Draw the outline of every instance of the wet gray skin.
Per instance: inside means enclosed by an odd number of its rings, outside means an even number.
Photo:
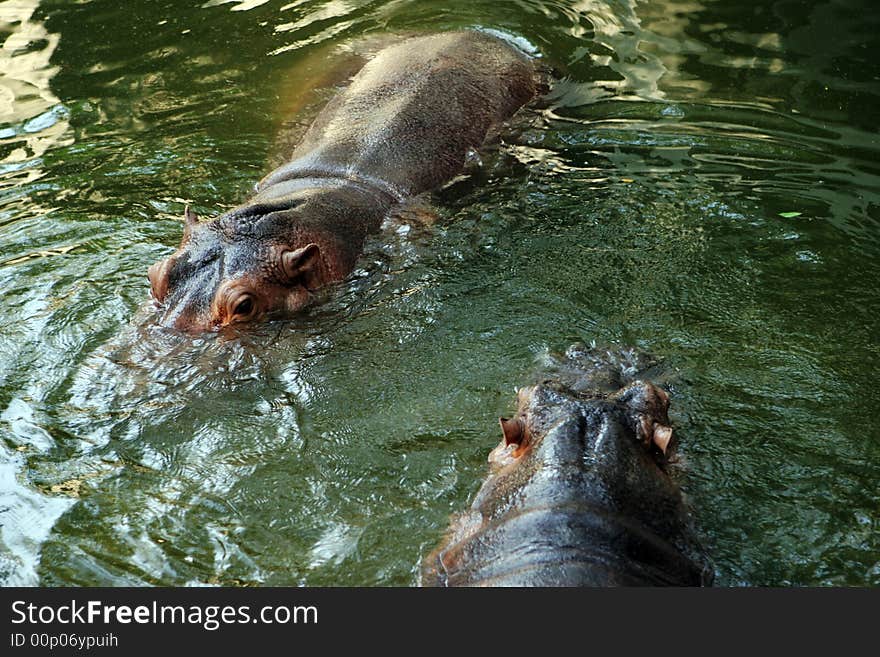
[[[713,572],[697,540],[679,489],[666,471],[672,433],[667,414],[669,397],[662,389],[640,378],[648,360],[630,352],[609,352],[574,346],[568,350],[551,378],[519,391],[517,415],[500,421],[504,437],[489,458],[493,468],[469,510],[456,519],[445,542],[423,561],[422,584],[428,586],[617,586],[656,585],[698,586],[711,584]]]
[[[202,223],[187,209],[185,234],[178,252],[149,269],[153,297],[162,310],[161,324],[189,331],[212,330],[231,324],[291,315],[309,304],[315,291],[348,275],[354,267],[367,235],[377,230],[392,207],[449,181],[463,169],[468,155],[483,144],[489,134],[543,88],[534,64],[524,54],[496,37],[470,30],[414,38],[379,52],[321,112],[285,164],[264,177],[251,200],[210,222]]]

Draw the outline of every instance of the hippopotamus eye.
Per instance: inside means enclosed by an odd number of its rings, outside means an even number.
[[[247,316],[251,314],[253,310],[254,306],[252,298],[246,297],[237,303],[234,311],[234,315],[241,316]]]
[[[256,304],[252,295],[246,293],[242,293],[229,300],[228,311],[228,316],[231,321],[240,321],[249,319],[253,315],[256,308]]]

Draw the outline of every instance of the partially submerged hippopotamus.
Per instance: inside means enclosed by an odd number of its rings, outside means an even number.
[[[647,359],[629,352],[610,352],[576,346],[569,348],[552,377],[519,392],[519,409],[514,419],[501,419],[503,439],[489,456],[493,471],[478,492],[471,508],[455,521],[446,542],[423,561],[422,584],[429,586],[547,586],[710,585],[713,573],[694,535],[680,491],[667,472],[665,455],[673,438],[667,414],[669,396],[657,386],[637,378]]]
[[[377,230],[390,210],[410,198],[443,185],[461,172],[469,153],[483,144],[489,133],[540,92],[542,83],[532,60],[501,39],[474,30],[416,37],[381,51],[351,81],[350,85],[324,107],[287,162],[258,182],[255,195],[244,204],[204,224],[187,209],[182,244],[173,255],[149,268],[152,295],[163,311],[162,324],[192,331],[216,329],[233,323],[284,316],[304,308],[315,291],[329,283],[342,280],[353,270],[368,234]]]

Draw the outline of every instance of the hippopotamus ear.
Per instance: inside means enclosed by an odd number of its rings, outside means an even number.
[[[300,282],[309,290],[316,289],[322,285],[321,277],[321,260],[320,247],[313,242],[307,245],[294,250],[284,252],[282,256],[282,268],[289,282]]]
[[[673,431],[671,427],[655,423],[651,437],[652,441],[661,451],[665,456],[673,435]]]
[[[186,204],[184,212],[184,230],[181,247],[185,245],[190,239],[195,228],[199,226],[199,216]]]
[[[524,429],[522,420],[518,418],[513,419],[509,419],[501,417],[499,423],[502,429],[504,441],[506,446],[513,444],[519,445],[523,441]]]
[[[169,258],[155,263],[148,268],[148,278],[150,282],[151,289],[151,293],[156,302],[162,303],[167,293],[169,277],[168,272],[171,262]]]

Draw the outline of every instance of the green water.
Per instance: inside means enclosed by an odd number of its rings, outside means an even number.
[[[636,345],[665,360],[681,452],[678,472],[722,585],[880,585],[880,433],[876,430],[880,281],[880,15],[869,0],[747,2],[743,0],[602,1],[211,0],[206,2],[0,0],[0,393],[0,584],[55,585],[412,585],[420,562],[479,485],[498,432],[495,417],[512,409],[514,393],[545,354],[579,340]],[[184,202],[209,216],[241,202],[278,154],[278,136],[308,71],[321,72],[345,46],[372,37],[460,27],[494,28],[529,44],[560,72],[547,108],[525,113],[478,170],[433,197],[439,220],[431,228],[390,229],[373,240],[355,275],[306,316],[228,338],[187,340],[154,328],[145,268],[177,246]],[[303,117],[331,90],[305,96]]]

